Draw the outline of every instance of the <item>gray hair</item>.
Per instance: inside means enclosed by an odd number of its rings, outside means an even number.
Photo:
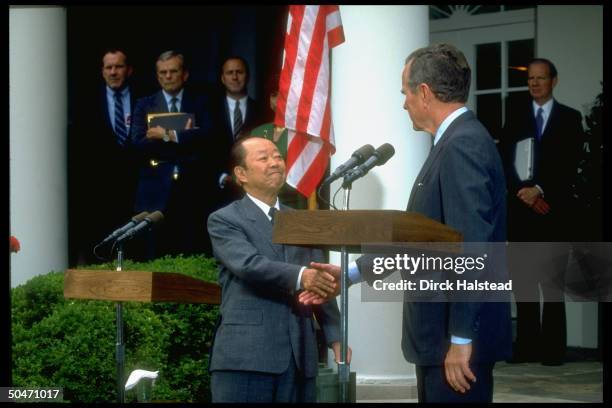
[[[463,53],[451,44],[434,44],[415,50],[406,59],[405,64],[411,63],[408,85],[410,90],[414,92],[419,84],[424,83],[430,87],[438,100],[445,103],[456,102],[466,103],[468,97],[471,78],[471,70]]]
[[[183,54],[179,52],[172,50],[168,50],[159,55],[157,59],[157,62],[164,61],[166,61],[172,58],[176,58],[180,59],[181,63],[181,67],[185,68],[185,63]]]

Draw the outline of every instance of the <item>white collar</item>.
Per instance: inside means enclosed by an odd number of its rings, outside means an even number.
[[[468,107],[462,106],[447,116],[441,124],[438,129],[434,138],[433,144],[436,145],[439,141],[444,133],[447,129],[457,117],[464,113],[468,111]]]
[[[272,219],[269,215],[269,211],[271,207],[266,203],[256,198],[248,193],[245,194],[261,209],[268,218],[268,219]],[[278,210],[280,210],[279,200],[277,196],[277,198],[274,207]]]

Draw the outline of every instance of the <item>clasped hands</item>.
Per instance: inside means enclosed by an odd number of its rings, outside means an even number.
[[[541,215],[546,215],[550,210],[550,206],[543,198],[539,189],[535,187],[525,187],[518,190],[517,196],[523,203],[529,207],[535,212]]]
[[[163,140],[166,134],[167,130],[164,128],[158,125],[159,126],[155,126],[148,129],[146,134],[146,138],[150,140]],[[189,118],[185,126],[185,129],[190,129],[194,128],[193,125],[191,118]]]
[[[340,267],[335,265],[311,262],[310,268],[306,268],[302,274],[302,286],[304,290],[298,297],[299,302],[306,305],[321,304],[326,302],[337,296],[340,292]]]

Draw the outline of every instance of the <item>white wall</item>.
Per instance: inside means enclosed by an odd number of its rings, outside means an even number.
[[[66,158],[67,106],[66,36],[66,10],[60,7],[10,7],[9,12],[9,85],[10,139],[10,233],[18,238],[21,244],[21,251],[11,255],[11,286],[22,284],[34,276],[47,273],[52,270],[61,271],[67,267],[67,209]]]
[[[555,99],[578,110],[584,115],[588,106],[602,90],[600,83],[603,79],[603,5],[564,5],[554,6],[537,6],[536,56],[552,60],[559,72],[559,81],[554,91]]]

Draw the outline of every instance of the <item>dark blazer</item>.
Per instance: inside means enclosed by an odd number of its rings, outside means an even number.
[[[462,233],[465,242],[504,242],[506,237],[506,222],[505,184],[502,163],[492,138],[472,112],[467,111],[455,119],[432,150],[415,180],[407,207],[407,211],[417,212],[451,227]],[[418,365],[442,365],[449,347],[451,335],[472,339],[473,349],[472,362],[490,362],[507,359],[511,354],[511,333],[510,304],[506,302],[484,302],[480,303],[456,302],[437,303],[435,302],[404,302],[402,348],[405,359]],[[357,262],[360,270],[367,282],[372,282],[374,278],[368,258],[362,257]]]
[[[92,247],[116,228],[128,221],[134,215],[133,210],[136,182],[136,166],[131,144],[119,145],[109,118],[105,86],[101,86],[87,101],[74,101],[72,119],[70,128],[68,148],[69,200],[71,219],[71,245],[73,251],[80,252],[86,262],[98,262],[97,258],[93,257]],[[131,117],[135,104],[134,90],[130,89]]]
[[[204,193],[206,189],[211,187],[212,177],[206,171],[204,164],[207,156],[213,156],[208,147],[210,130],[213,126],[208,99],[202,95],[195,95],[185,89],[181,105],[181,111],[194,114],[197,129],[181,130],[177,131],[179,143],[146,140],[147,122],[147,113],[167,113],[168,109],[165,99],[161,90],[150,96],[139,99],[136,104],[131,135],[140,163],[139,179],[135,207],[135,212],[144,211],[165,210],[169,201],[174,181],[173,172],[177,165],[181,182],[194,188],[191,192],[195,195]],[[158,166],[151,165],[151,160],[157,161]]]
[[[214,257],[219,261],[219,282],[222,288],[221,319],[215,336],[211,359],[210,370],[228,370],[253,371],[278,374],[287,369],[290,357],[295,356],[296,365],[308,379],[316,376],[318,355],[313,316],[313,312],[324,333],[328,344],[339,340],[339,312],[335,299],[321,306],[304,306],[297,301],[295,287],[300,269],[311,261],[324,259],[322,251],[312,248],[275,244],[271,242],[272,226],[267,217],[251,199],[246,196],[209,215],[208,228],[213,246]],[[284,205],[280,210],[289,210]]]
[[[502,138],[504,162],[508,184],[508,232],[510,241],[545,241],[572,240],[572,234],[577,226],[572,224],[572,220],[580,219],[575,214],[575,201],[572,196],[572,185],[577,179],[577,170],[583,132],[581,113],[554,100],[552,109],[540,141],[535,143],[533,180],[520,181],[514,167],[514,160],[517,142],[527,138],[535,138],[536,132],[535,118],[531,99],[528,104],[522,106],[516,110],[508,112]],[[523,203],[516,195],[521,188],[534,186],[536,183],[544,190],[544,198],[551,207],[550,212],[543,216],[535,213]]]
[[[230,113],[226,95],[224,93],[219,104],[219,112],[223,119],[221,122],[221,128],[225,137],[230,141],[230,145],[234,142],[234,137],[232,131],[232,126]],[[247,131],[259,124],[260,118],[260,113],[256,101],[250,97],[247,97],[247,105],[246,114],[243,123],[242,129]]]

